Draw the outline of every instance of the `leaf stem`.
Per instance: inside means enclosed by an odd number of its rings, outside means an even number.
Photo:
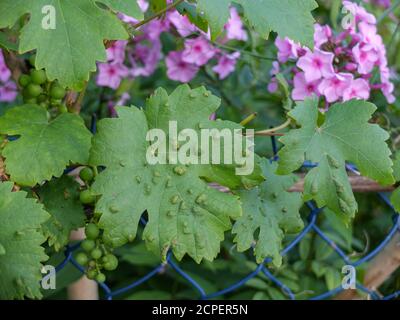
[[[158,12],[142,21],[134,25],[133,28],[136,29],[158,18],[166,13],[170,10],[176,7],[184,1],[185,0],[177,0],[177,1],[169,5],[164,9]]]
[[[239,52],[243,54],[251,56],[258,59],[271,61],[275,61],[277,59],[272,57],[257,54],[249,51],[237,48],[227,45],[218,43],[218,42],[210,40],[211,43],[220,48],[226,50]]]
[[[245,126],[257,117],[258,113],[257,115],[257,112],[255,112],[251,114],[240,122],[240,125]]]
[[[286,122],[276,127],[269,129],[261,131],[259,131],[255,132],[255,135],[259,136],[263,136],[280,135],[284,135],[282,134],[276,134],[276,131],[279,131],[286,128],[290,125],[292,120],[289,118]]]
[[[77,98],[72,107],[74,113],[75,113],[79,114],[81,110],[82,105],[84,97],[85,96],[88,85],[88,81],[85,81],[84,86],[81,92],[79,92],[79,94]]]

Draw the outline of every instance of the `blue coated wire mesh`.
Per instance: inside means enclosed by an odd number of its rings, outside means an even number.
[[[284,292],[289,299],[295,300],[295,296],[291,289],[274,276],[269,269],[267,265],[272,260],[268,257],[263,263],[258,265],[255,269],[242,279],[219,291],[211,293],[206,293],[202,286],[186,272],[179,265],[173,258],[171,254],[168,254],[166,262],[157,266],[150,272],[141,278],[122,288],[114,290],[105,283],[98,283],[104,292],[106,300],[111,300],[125,293],[130,292],[152,278],[161,275],[168,265],[174,270],[194,288],[198,293],[199,299],[209,299],[221,297],[242,287],[251,279],[262,273],[273,283]],[[323,210],[318,208],[311,202],[307,203],[310,213],[308,217],[308,222],[304,229],[295,238],[289,245],[282,250],[281,254],[284,256],[291,252],[308,233],[314,232],[330,246],[343,261],[347,265],[352,266],[356,268],[368,262],[378,254],[389,242],[400,229],[400,216],[395,211],[386,194],[382,193],[378,193],[379,197],[393,210],[393,225],[390,231],[385,238],[376,248],[360,259],[354,262],[348,256],[345,252],[316,225],[317,217]],[[67,264],[71,264],[84,274],[85,270],[74,260],[73,255],[74,251],[80,247],[80,243],[67,246],[65,250],[65,259],[56,268],[57,272],[63,269]],[[357,289],[369,295],[370,298],[376,300],[390,300],[400,297],[400,290],[383,297],[375,291],[368,289],[358,282],[356,285]],[[334,289],[310,298],[310,300],[320,300],[329,298],[336,295],[345,289],[340,286]],[[272,145],[275,156],[270,161],[278,161],[276,140],[272,136]],[[355,166],[348,164],[347,170],[355,174],[360,175]],[[307,162],[303,164],[305,168],[311,168],[317,165]],[[142,218],[142,225],[147,222]]]

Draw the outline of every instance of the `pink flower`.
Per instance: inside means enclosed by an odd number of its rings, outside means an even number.
[[[305,78],[308,82],[312,82],[319,79],[323,77],[328,78],[332,77],[334,73],[333,64],[334,54],[332,53],[322,51],[316,48],[313,53],[310,51],[304,56],[299,59],[296,65],[303,70],[305,74]]]
[[[353,79],[353,75],[345,73],[335,74],[332,78],[322,80],[318,88],[321,94],[325,96],[328,103],[335,102],[342,98],[343,94],[346,89],[351,83]]]
[[[370,95],[370,87],[368,83],[365,79],[359,79],[353,80],[350,85],[343,93],[343,100],[346,101],[353,99],[361,99],[368,100]]]
[[[225,26],[225,28],[227,32],[227,39],[232,40],[247,41],[248,37],[247,33],[243,27],[243,23],[235,7],[231,7],[230,10],[230,18],[228,22]]]
[[[138,5],[142,12],[146,12],[147,11],[149,7],[149,3],[145,0],[137,0]]]
[[[128,74],[128,70],[124,65],[120,64],[112,64],[102,63],[98,65],[99,72],[97,77],[97,81],[96,81],[99,86],[106,86],[111,88],[115,90],[119,87],[122,77],[126,77]]]
[[[152,75],[155,71],[162,57],[161,48],[161,44],[160,40],[156,40],[148,39],[147,36],[141,36],[141,38],[135,39],[135,46],[133,50],[129,51],[128,55],[128,59],[131,65],[130,73],[133,77],[144,76],[148,76]]]
[[[323,44],[327,42],[332,35],[332,32],[329,26],[328,25],[322,26],[318,24],[315,24],[314,27],[315,31],[314,36],[314,42],[316,47],[318,48]]]
[[[272,77],[267,87],[269,92],[272,93],[276,92],[278,89],[278,81],[276,77],[275,77],[280,71],[279,61],[274,61],[272,64],[272,68],[270,72],[270,74]]]
[[[382,92],[386,98],[389,103],[392,104],[396,101],[396,99],[394,95],[393,96],[394,87],[393,83],[389,82],[383,82],[382,85]]]
[[[352,50],[353,55],[355,60],[358,64],[358,72],[361,74],[367,74],[371,72],[379,58],[379,55],[377,51],[372,48],[368,46],[364,46],[362,47],[358,43]]]
[[[194,39],[190,39],[186,40],[185,45],[185,49],[182,55],[182,60],[190,64],[194,64],[198,66],[203,66],[215,55],[216,51],[214,47],[210,44],[208,40],[202,37],[198,37]]]
[[[311,82],[307,82],[305,78],[304,73],[300,72],[295,75],[294,80],[294,88],[292,92],[292,96],[293,100],[300,101],[304,100],[307,97],[312,97],[310,96],[315,95],[319,96],[320,95],[318,89],[319,84],[320,82],[319,80]]]
[[[362,22],[359,25],[360,34],[362,35],[362,40],[363,42],[372,46],[377,49],[383,46],[383,41],[381,37],[377,32],[377,27],[374,25],[369,24]]]
[[[167,73],[168,77],[172,80],[179,81],[185,83],[191,81],[196,75],[199,70],[198,66],[194,64],[188,63],[183,60],[183,51],[173,51],[169,53],[166,59]]]
[[[17,87],[15,83],[11,81],[9,81],[2,85],[0,85],[0,101],[3,102],[11,102],[15,100],[18,94]]]
[[[222,80],[224,79],[235,70],[235,65],[236,67],[237,60],[240,56],[240,52],[235,52],[231,54],[225,54],[220,57],[216,66],[214,66],[212,70],[218,74],[219,75],[219,79]]]
[[[283,39],[279,37],[277,37],[275,41],[275,44],[278,49],[278,61],[282,63],[286,63],[289,59],[294,59],[298,58],[297,50],[297,46],[295,45],[293,41],[287,38]]]
[[[4,58],[2,51],[0,49],[0,80],[3,82],[7,82],[11,76],[11,73],[6,64]]]
[[[125,50],[128,42],[126,41],[115,41],[107,50],[107,60],[113,62],[118,63],[122,63],[125,59]]]
[[[353,2],[349,1],[343,1],[343,5],[350,13],[354,15],[356,22],[362,22],[360,21],[366,22],[370,24],[376,24],[376,20],[375,16],[369,13],[362,7]]]
[[[168,19],[176,29],[178,32],[182,37],[186,37],[196,31],[196,27],[190,22],[187,16],[185,16],[181,15],[178,11],[172,11],[167,14]]]

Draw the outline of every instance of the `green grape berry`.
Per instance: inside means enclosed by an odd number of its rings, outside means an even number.
[[[95,202],[96,198],[90,191],[91,190],[83,190],[80,194],[80,199],[81,203],[86,204],[91,204]]]
[[[26,92],[28,96],[33,98],[38,97],[41,93],[42,95],[43,90],[40,85],[35,84],[33,83],[29,83],[26,88]]]
[[[18,82],[19,83],[21,87],[26,87],[30,82],[31,84],[31,79],[29,75],[23,74],[19,77]]]
[[[81,246],[84,251],[89,252],[93,250],[95,248],[96,244],[94,240],[90,240],[86,239],[87,240],[82,241]]]
[[[85,253],[81,252],[77,254],[75,258],[78,264],[83,265],[81,266],[85,266],[88,262],[89,261],[88,257]]]
[[[93,280],[97,277],[98,273],[95,269],[90,269],[92,270],[88,270],[86,276],[87,274],[87,278],[91,280]]]
[[[95,268],[97,264],[95,260],[90,260],[88,263],[89,268]]]
[[[47,78],[44,70],[34,70],[34,68],[31,72],[31,77],[32,83],[39,85],[41,85],[47,82]]]
[[[37,98],[38,103],[45,102],[47,101],[47,96],[44,94],[40,94]]]
[[[52,99],[50,101],[50,105],[53,107],[58,107],[62,104],[62,100]]]
[[[86,226],[85,231],[85,232],[87,239],[92,240],[96,240],[98,237],[100,233],[100,231],[96,224],[90,223]]]
[[[94,176],[93,170],[91,168],[87,167],[86,167],[80,171],[80,177],[83,181],[88,182],[92,181]]]
[[[112,271],[116,269],[118,266],[118,259],[112,254],[107,254],[107,255],[103,257],[102,261],[103,263],[104,269],[108,271]]]
[[[102,273],[98,273],[100,274],[97,274],[96,278],[95,278],[97,282],[102,283],[104,283],[106,280],[106,276]]]
[[[35,67],[36,54],[35,54],[31,56],[28,61],[29,61],[30,65],[33,67]]]
[[[51,86],[50,93],[51,98],[56,99],[63,99],[66,93],[65,89],[59,85],[58,84],[54,84]]]
[[[101,249],[97,248],[96,248],[92,250],[91,253],[90,252],[92,258],[96,260],[97,260],[101,258],[103,254]]]
[[[24,97],[24,103],[29,104],[35,104],[37,103],[37,99],[33,98],[28,98]]]
[[[60,104],[59,106],[58,104],[58,109],[60,113],[67,113],[68,111],[68,109],[65,104]]]

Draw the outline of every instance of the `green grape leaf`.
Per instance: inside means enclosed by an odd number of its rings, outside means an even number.
[[[282,248],[282,242],[285,234],[292,234],[303,230],[304,224],[300,216],[299,211],[303,203],[301,194],[286,191],[297,181],[296,175],[279,176],[275,174],[277,163],[270,163],[268,159],[263,159],[262,165],[263,173],[267,180],[258,187],[252,190],[239,192],[243,209],[243,216],[236,221],[232,231],[236,235],[234,240],[237,244],[237,248],[241,252],[249,250],[255,242],[254,253],[256,257],[257,263],[262,263],[268,257],[272,257],[274,265],[278,267],[282,264],[282,258],[280,252]]]
[[[24,186],[33,186],[45,180],[50,180],[52,176],[59,177],[62,175],[64,170],[69,163],[85,164],[88,160],[91,143],[91,134],[86,128],[82,119],[77,115],[69,113],[65,113],[60,115],[52,121],[48,120],[47,110],[43,107],[35,105],[25,105],[13,108],[6,112],[4,116],[0,117],[0,134],[4,134],[12,136],[21,136],[15,141],[9,141],[3,150],[2,155],[5,159],[6,172],[10,175],[12,180],[18,184]]]
[[[162,89],[158,89],[147,102],[145,111],[134,107],[117,107],[118,118],[101,120],[98,125],[98,131],[93,140],[90,163],[96,166],[103,166],[107,168],[97,176],[92,188],[92,192],[101,196],[96,205],[96,213],[102,214],[98,225],[104,230],[103,239],[113,246],[120,246],[135,238],[139,221],[143,212],[147,210],[148,222],[144,230],[143,236],[149,249],[165,259],[169,248],[180,261],[186,253],[198,263],[204,258],[208,260],[214,259],[220,250],[220,243],[224,238],[224,232],[231,228],[231,220],[239,217],[242,211],[238,197],[228,193],[224,193],[209,186],[206,181],[214,182],[224,176],[234,175],[234,170],[228,166],[221,166],[220,170],[203,170],[208,165],[158,164],[150,165],[146,159],[149,143],[146,139],[147,131],[157,128],[168,134],[169,121],[176,121],[178,132],[190,128],[196,131],[206,127],[218,128],[222,127],[231,128],[233,124],[226,121],[210,121],[209,116],[219,108],[220,99],[211,95],[204,87],[192,90],[186,85],[181,85],[170,96]],[[258,176],[259,181],[263,180],[260,170],[254,170],[253,176]],[[177,144],[172,143],[172,148],[179,148]],[[170,160],[173,153],[166,152]],[[248,179],[256,181],[257,177]]]
[[[106,5],[116,12],[120,12],[125,14],[138,20],[142,20],[144,17],[144,15],[139,6],[137,0],[97,0],[100,2]]]
[[[400,153],[398,150],[395,154],[395,156],[393,162],[393,174],[396,182],[400,181]]]
[[[216,38],[223,32],[224,26],[228,21],[230,15],[229,10],[230,5],[232,1],[230,0],[217,0],[219,1],[211,0],[197,0],[198,11],[204,13],[204,18],[209,22],[211,33],[212,39]]]
[[[377,125],[368,123],[372,114],[376,111],[376,106],[369,102],[358,100],[353,100],[343,103],[338,103],[330,107],[325,114],[318,113],[318,99],[309,99],[298,104],[289,114],[302,128],[289,131],[280,141],[285,145],[279,153],[280,159],[277,174],[288,174],[300,168],[305,160],[311,161],[320,164],[308,173],[305,178],[304,195],[305,200],[314,199],[320,207],[326,206],[338,215],[347,216],[350,220],[358,209],[345,169],[345,161],[349,161],[355,164],[363,175],[377,181],[382,184],[392,184],[394,180],[392,173],[392,162],[390,158],[391,153],[385,141],[389,138],[389,134]]]
[[[126,39],[128,35],[121,22],[112,12],[100,8],[94,0],[71,0],[67,1],[53,0],[37,0],[33,1],[17,0],[0,0],[0,28],[11,27],[25,14],[30,14],[30,18],[26,25],[22,28],[19,43],[19,53],[25,53],[33,50],[37,50],[35,65],[39,69],[45,68],[50,81],[58,79],[61,85],[77,90],[81,90],[85,81],[89,79],[90,72],[96,71],[96,61],[106,61],[106,53],[103,41]],[[114,8],[120,8],[127,6],[116,0],[100,1],[109,4]]]
[[[393,165],[394,177],[396,182],[399,182],[400,180],[400,152],[398,151],[397,151],[394,158]],[[400,212],[400,188],[398,188],[392,193],[391,198],[391,200],[392,204],[397,212]]]
[[[51,216],[49,220],[43,225],[43,230],[44,234],[48,239],[49,245],[54,247],[55,250],[58,251],[68,244],[70,232],[84,226],[85,222],[85,215],[82,204],[79,199],[79,184],[72,178],[68,176],[64,176],[59,179],[54,179],[41,187],[36,191],[47,212],[49,212]]]
[[[268,38],[270,31],[276,31],[280,37],[288,37],[293,40],[299,42],[312,48],[314,42],[313,38],[314,30],[314,19],[311,12],[318,7],[317,3],[313,0],[300,0],[296,1],[290,0],[217,0],[198,0],[199,10],[204,13],[207,20],[209,20],[210,27],[214,36],[218,35],[222,32],[224,24],[228,21],[229,15],[229,7],[232,2],[240,3],[244,10],[244,16],[251,26],[264,38]]]
[[[14,184],[10,182],[0,182],[0,242],[1,246],[0,261],[0,299],[23,299],[26,297],[32,299],[41,298],[39,281],[41,280],[41,262],[46,261],[47,257],[44,250],[40,245],[46,240],[40,231],[41,225],[50,217],[35,200],[26,198],[26,192],[11,192]]]

